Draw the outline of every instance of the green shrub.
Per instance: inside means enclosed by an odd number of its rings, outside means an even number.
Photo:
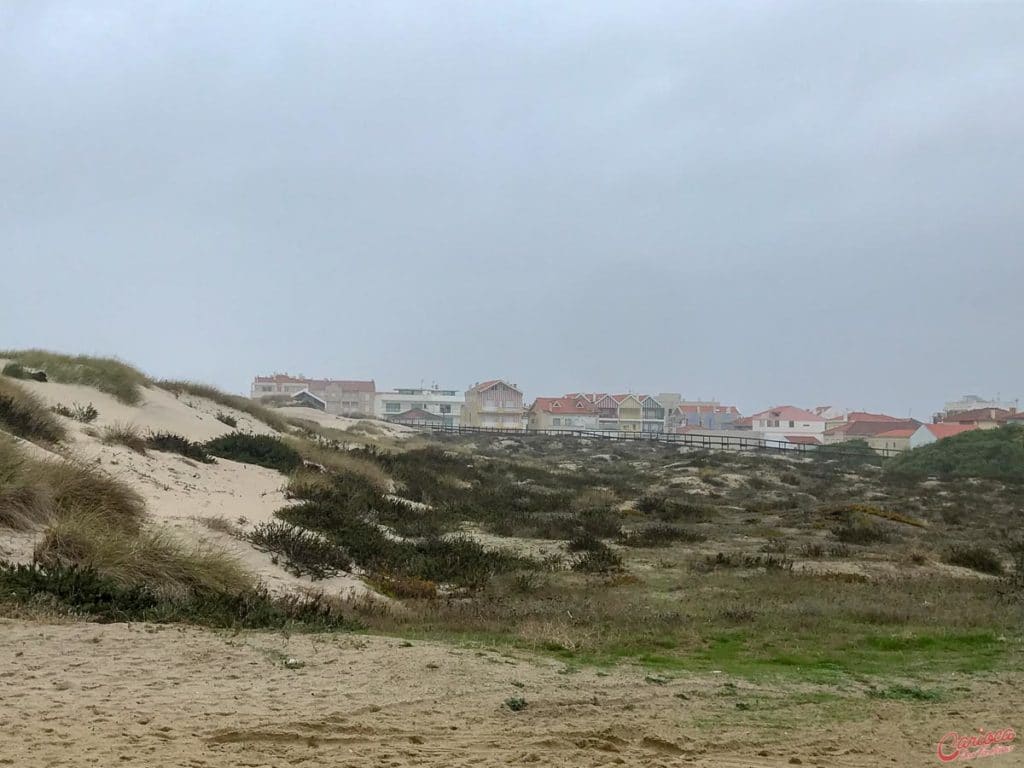
[[[887,541],[890,537],[888,531],[870,520],[858,515],[851,515],[831,530],[837,541],[847,544],[866,545]]]
[[[183,436],[167,432],[151,433],[145,440],[145,446],[156,451],[175,453],[202,463],[214,463],[214,459],[207,451],[202,443],[189,440]]]
[[[1005,571],[1002,561],[992,549],[984,546],[969,546],[965,545],[951,548],[946,554],[945,561],[950,564],[968,568],[985,574],[1000,575]]]
[[[0,427],[23,439],[49,444],[58,443],[66,437],[65,427],[53,414],[41,399],[12,381],[0,379]]]
[[[215,418],[222,423],[231,428],[237,428],[237,420],[235,417],[218,410]]]
[[[244,537],[257,548],[283,556],[286,562],[286,568],[298,576],[309,575],[315,579],[323,579],[351,569],[351,559],[344,549],[326,539],[321,535],[299,527],[277,522],[269,522],[258,525]]]
[[[901,454],[886,465],[886,476],[895,479],[921,479],[935,476],[943,479],[972,478],[990,479],[1016,483],[1024,483],[1024,427],[1014,425],[988,430],[975,430],[946,438]]]
[[[102,622],[139,621],[164,623],[185,622],[218,628],[357,629],[358,624],[344,616],[320,597],[273,597],[262,587],[232,592],[203,591],[180,598],[163,597],[144,586],[122,586],[91,569],[74,566],[15,565],[0,561],[0,599],[27,605],[49,604],[82,618]]]
[[[221,458],[257,465],[287,473],[291,472],[302,465],[302,458],[296,450],[279,438],[273,436],[241,433],[231,433],[209,440],[204,447],[208,453]]]
[[[91,402],[85,406],[78,403],[74,403],[71,407],[60,404],[53,406],[51,410],[59,415],[87,424],[92,422],[100,415]]]
[[[75,356],[33,349],[18,351],[0,351],[0,358],[10,359],[23,366],[44,371],[50,379],[57,382],[90,386],[112,395],[120,401],[129,405],[136,405],[142,401],[142,389],[150,385],[150,380],[141,372],[129,365],[116,359],[81,355]]]
[[[706,536],[699,532],[682,526],[666,523],[658,523],[644,526],[627,532],[620,537],[619,542],[624,545],[633,547],[650,548],[668,546],[675,542],[696,543],[706,540]]]
[[[406,576],[441,583],[451,583],[469,587],[482,587],[493,574],[540,567],[536,561],[498,550],[492,550],[467,537],[427,537],[421,540],[398,540],[388,535],[376,524],[349,506],[327,496],[321,500],[309,501],[279,510],[277,516],[286,522],[324,534],[328,539],[346,550],[356,564],[372,574]]]
[[[593,546],[580,556],[576,558],[571,566],[573,570],[590,573],[605,573],[622,571],[624,567],[621,556],[603,542],[597,542],[598,546]]]

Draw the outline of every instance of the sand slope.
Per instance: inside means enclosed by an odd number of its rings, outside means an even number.
[[[124,404],[107,394],[87,386],[25,380],[17,382],[40,397],[49,405],[93,404],[100,416],[89,425],[62,417],[70,433],[65,456],[95,464],[141,493],[155,524],[170,525],[183,540],[209,542],[234,553],[274,592],[315,590],[333,594],[361,594],[369,591],[358,577],[346,575],[320,581],[295,577],[273,562],[270,556],[227,534],[209,529],[202,520],[219,517],[244,531],[272,519],[274,512],[290,503],[284,496],[285,476],[273,470],[222,459],[211,465],[194,462],[176,454],[150,451],[143,455],[119,445],[106,445],[97,437],[107,425],[134,424],[144,433],[166,431],[201,442],[236,430],[215,418],[221,412],[237,419],[237,431],[276,435],[273,429],[245,413],[200,397],[184,394],[179,396],[156,387],[144,388],[142,402],[135,407]],[[36,536],[0,530],[0,557],[19,562],[30,561]],[[26,443],[34,455],[63,461],[61,456]],[[350,419],[337,419],[341,429],[355,422]],[[321,421],[337,418],[318,413]],[[305,418],[307,409],[299,409]]]

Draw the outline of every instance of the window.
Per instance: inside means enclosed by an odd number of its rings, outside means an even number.
[[[385,402],[385,411],[388,413],[397,413],[401,411],[401,403],[388,401],[389,402]]]
[[[794,428],[795,426],[795,422],[792,420],[789,421],[789,426],[790,428]]]
[[[441,404],[439,407],[439,412],[442,414],[451,414],[451,404]]]
[[[556,417],[552,419],[552,422],[553,426],[561,426],[561,418],[557,417]]]

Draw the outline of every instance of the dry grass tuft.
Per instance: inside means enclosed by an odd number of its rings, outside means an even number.
[[[61,442],[66,436],[66,429],[42,400],[10,379],[0,377],[0,427],[21,438],[49,445]]]
[[[147,442],[140,429],[137,425],[126,423],[116,423],[104,428],[101,434],[102,442],[109,445],[122,445],[141,454],[145,454]]]
[[[329,471],[354,474],[364,479],[380,492],[389,492],[393,487],[393,481],[379,463],[361,456],[351,454],[346,449],[318,444],[310,440],[292,437],[286,439],[299,453],[305,461],[322,466]]]
[[[177,539],[167,530],[147,527],[133,536],[111,535],[103,519],[95,516],[80,515],[63,519],[50,527],[36,548],[35,557],[40,564],[49,567],[76,565],[92,569],[121,587],[145,587],[161,596],[183,598],[195,592],[217,592],[234,593],[255,587],[254,579],[233,556],[223,550],[197,545],[188,546]]]

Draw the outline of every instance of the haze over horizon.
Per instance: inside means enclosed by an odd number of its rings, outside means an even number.
[[[245,393],[254,374],[287,371],[321,377],[374,378],[381,388],[432,383],[458,389],[487,378],[506,377],[534,396],[577,391],[678,392],[738,405],[746,414],[777,404],[840,406],[927,418],[946,401],[966,394],[1024,398],[1024,216],[1024,46],[1024,4],[617,3],[197,3],[0,2],[0,248],[4,294],[0,307],[0,345],[120,356],[158,377],[193,378]]]

